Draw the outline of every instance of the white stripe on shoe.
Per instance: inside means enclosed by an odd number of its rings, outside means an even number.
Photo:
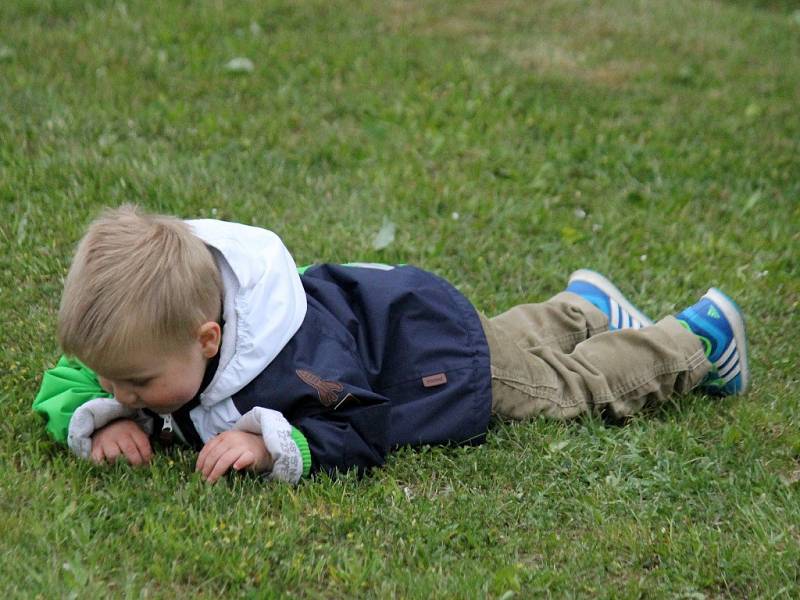
[[[731,345],[735,346],[738,361],[735,369],[724,379],[726,383],[733,379],[739,374],[741,375],[741,384],[737,394],[742,394],[746,392],[749,386],[750,375],[747,356],[747,345],[744,320],[740,311],[733,301],[717,288],[711,287],[704,296],[713,302],[724,315],[732,329],[734,336],[734,340],[726,351],[726,355]]]
[[[611,327],[616,329],[620,328],[620,311],[619,307],[617,303],[613,298],[609,298],[610,307],[609,309],[611,320]]]
[[[736,346],[735,339],[732,339],[725,351],[715,363],[715,365],[718,369],[722,369],[725,364],[731,356],[735,354]]]
[[[738,352],[734,352],[725,362],[721,360],[716,362],[715,365],[720,376],[722,377],[732,369],[736,365],[740,362],[739,356]]]
[[[723,378],[732,370],[736,367],[739,366],[740,362],[737,356],[732,360],[728,362],[728,364],[723,367],[718,369],[718,375]]]
[[[731,371],[727,376],[723,377],[723,380],[725,384],[726,384],[732,380],[739,374],[741,373],[741,365],[737,362],[736,367],[736,368]]]
[[[640,329],[645,326],[631,314],[620,304],[613,298],[609,297],[611,320],[611,327],[618,329],[627,329],[631,328],[636,329]]]
[[[571,274],[569,281],[581,280],[595,286],[608,296],[609,302],[609,320],[612,327],[619,329],[625,327],[621,324],[623,321],[622,316],[627,314],[630,318],[628,327],[640,329],[654,323],[634,306],[610,280],[595,271],[588,269],[579,269]]]

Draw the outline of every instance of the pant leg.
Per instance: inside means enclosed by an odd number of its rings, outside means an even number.
[[[506,338],[524,350],[540,347],[551,347],[565,353],[571,352],[577,344],[597,334],[608,331],[608,319],[600,310],[580,296],[569,292],[561,292],[546,302],[516,306],[490,320],[493,325],[504,332]]]
[[[536,337],[519,329],[530,325],[531,319],[510,319],[511,310],[499,319],[481,318],[490,348],[492,377],[493,411],[500,416],[521,419],[543,416],[560,419],[573,418],[585,413],[606,414],[616,418],[632,415],[646,405],[663,402],[673,394],[687,392],[701,381],[711,366],[698,339],[670,316],[649,327],[588,335],[569,352],[567,340],[580,337],[580,329],[569,333],[565,327],[548,325],[543,336],[551,342],[537,347],[528,345]],[[601,312],[592,306],[593,310],[605,319]]]

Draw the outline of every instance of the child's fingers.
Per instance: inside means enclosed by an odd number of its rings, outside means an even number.
[[[205,444],[199,453],[196,462],[196,471],[204,471],[205,464],[223,438],[218,435]]]
[[[197,461],[197,468],[201,472],[203,477],[207,478],[213,468],[220,457],[229,447],[220,443],[221,438],[218,435],[203,447]]]
[[[136,466],[141,464],[143,459],[140,454],[137,446],[133,439],[129,436],[126,436],[118,441],[118,445],[124,458],[131,464]]]
[[[256,461],[255,455],[251,451],[247,450],[242,453],[236,460],[232,465],[235,470],[241,470],[248,467],[252,467]]]
[[[211,439],[201,450],[198,456],[196,470],[202,471],[204,476],[207,476],[213,468],[215,464],[224,453],[235,445],[235,436],[225,435],[232,432],[224,432]]]
[[[138,455],[141,459],[140,465],[149,463],[152,453],[149,441],[146,435],[133,435],[131,438],[136,447]]]
[[[207,472],[204,472],[205,478],[209,483],[213,483],[227,471],[240,455],[240,450],[236,447],[227,449],[218,459]]]
[[[92,462],[99,465],[103,463],[106,459],[103,447],[100,443],[93,442],[91,453],[91,458]]]
[[[139,430],[131,435],[131,439],[136,446],[138,453],[142,460],[141,464],[145,464],[149,463],[152,457],[152,448],[148,436],[143,431]]]
[[[104,460],[110,464],[113,464],[118,458],[122,454],[122,450],[117,442],[115,441],[104,444],[102,447],[103,448]]]
[[[140,445],[139,447],[143,457],[145,464],[149,464],[153,456],[152,448],[150,444],[149,439],[146,439],[144,448]]]

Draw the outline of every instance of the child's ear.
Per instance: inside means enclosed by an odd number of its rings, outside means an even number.
[[[203,354],[205,358],[209,359],[215,356],[219,350],[221,342],[221,328],[219,324],[213,321],[209,321],[200,326],[197,337],[202,349]]]

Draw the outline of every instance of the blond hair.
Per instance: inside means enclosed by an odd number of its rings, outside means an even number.
[[[129,356],[135,352],[169,353],[188,347],[202,323],[219,318],[223,290],[219,272],[212,253],[184,222],[174,217],[146,213],[133,205],[124,205],[116,209],[108,209],[91,224],[79,244],[66,280],[59,313],[58,338],[64,353],[78,358],[96,370],[100,367],[114,369],[124,367]]]

